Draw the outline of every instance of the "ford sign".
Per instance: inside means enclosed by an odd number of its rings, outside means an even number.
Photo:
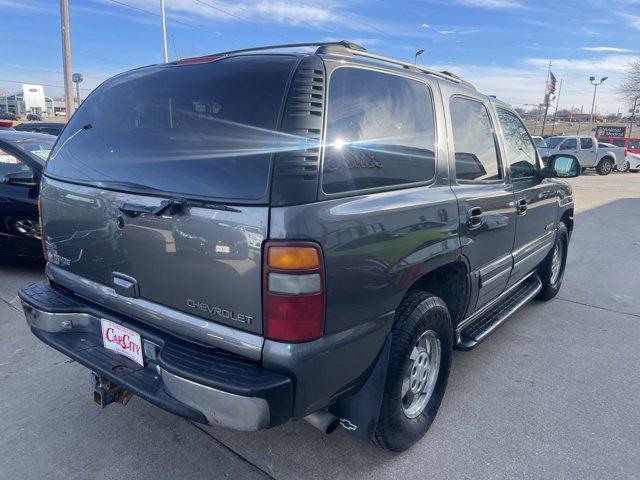
[[[29,91],[32,92],[38,92],[38,89],[34,88],[30,88]]]

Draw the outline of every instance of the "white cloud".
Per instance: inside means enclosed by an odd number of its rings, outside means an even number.
[[[640,16],[633,15],[624,13],[618,13],[619,16],[626,19],[631,27],[635,29],[640,30]]]
[[[480,32],[480,30],[478,29],[453,29],[449,30],[442,30],[438,31],[443,35],[454,35],[458,34],[462,35],[467,34],[472,34]]]
[[[598,52],[607,52],[626,53],[630,53],[635,51],[633,50],[624,48],[610,47],[601,46],[597,47],[584,47],[580,50]]]
[[[456,3],[460,5],[479,8],[492,9],[518,9],[523,8],[523,4],[518,1],[514,0],[457,0]]]

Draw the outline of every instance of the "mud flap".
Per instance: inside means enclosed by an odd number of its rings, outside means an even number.
[[[329,408],[329,411],[338,417],[342,428],[349,434],[363,440],[370,441],[375,433],[384,392],[391,344],[391,332],[387,337],[368,378],[362,387],[354,394],[340,400]]]

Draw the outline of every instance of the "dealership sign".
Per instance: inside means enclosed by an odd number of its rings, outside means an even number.
[[[596,127],[596,137],[615,137],[624,138],[626,135],[626,126],[606,126],[600,125]]]

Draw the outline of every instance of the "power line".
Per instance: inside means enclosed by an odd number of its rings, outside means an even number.
[[[14,80],[0,79],[0,83],[5,83],[26,84],[34,84],[34,82],[30,81],[18,81]],[[36,83],[39,85],[46,86],[54,88],[64,88],[64,86],[60,85],[56,85],[40,83]],[[89,91],[93,90],[90,88],[84,88],[84,87],[80,89],[82,90]]]

